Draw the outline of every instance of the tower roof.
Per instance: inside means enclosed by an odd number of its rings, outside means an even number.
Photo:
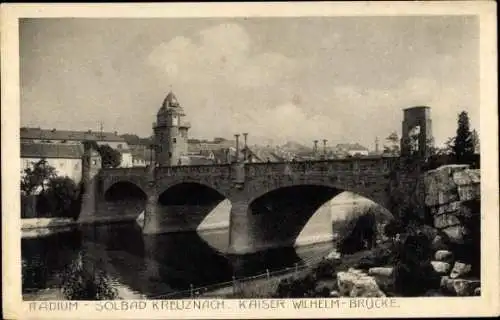
[[[180,106],[176,97],[172,91],[169,91],[169,92],[165,98],[162,106],[169,107],[178,107]]]
[[[159,108],[158,114],[170,111],[175,111],[178,113],[184,114],[184,112],[177,99],[175,95],[172,91],[169,91],[169,92],[165,98],[160,109]]]

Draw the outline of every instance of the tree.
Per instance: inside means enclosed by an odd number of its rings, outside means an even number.
[[[395,156],[399,155],[400,151],[400,143],[398,135],[396,132],[392,132],[386,139],[386,140],[388,144],[384,146],[384,153]]]
[[[470,129],[469,118],[467,112],[463,111],[458,115],[458,125],[455,138],[452,147],[452,154],[457,162],[458,163],[468,163],[471,159],[474,154],[474,146],[473,135]]]
[[[79,213],[74,209],[77,202],[78,201],[79,191],[78,187],[72,179],[68,177],[53,177],[48,181],[47,188],[40,195],[42,199],[41,203],[45,205],[44,211],[52,216],[59,217],[71,217],[75,218]]]
[[[101,157],[101,161],[103,169],[104,168],[115,168],[119,166],[120,165],[122,156],[120,152],[112,148],[108,145],[102,145],[97,147],[97,149]]]
[[[33,167],[28,168],[24,169],[21,179],[21,190],[24,194],[29,195],[33,194],[38,187],[42,187],[42,193],[45,189],[45,184],[52,178],[56,177],[56,169],[48,164],[45,159],[42,159],[37,162],[33,163]]]

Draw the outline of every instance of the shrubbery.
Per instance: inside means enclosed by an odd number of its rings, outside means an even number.
[[[380,236],[377,226],[392,219],[392,217],[389,213],[385,212],[383,208],[376,206],[369,206],[365,207],[357,208],[352,212],[349,218],[344,221],[335,221],[333,226],[334,232],[338,233],[339,237],[338,249],[341,254],[351,254],[355,252],[367,249],[371,249],[375,244],[378,236]]]
[[[395,247],[393,243],[389,241],[378,246],[367,252],[355,263],[354,267],[359,269],[368,270],[369,268],[383,266],[393,264],[396,260],[396,256]]]
[[[426,226],[411,225],[406,227],[406,233],[401,236],[401,240],[397,242],[395,248],[394,291],[398,294],[404,296],[417,296],[422,295],[430,289],[439,289],[440,277],[434,270],[430,262],[433,258],[432,239],[429,237],[431,233]]]
[[[63,217],[76,219],[79,213],[79,187],[75,184],[73,180],[67,177],[55,177],[48,180],[47,188],[38,195],[37,212],[39,217]]]
[[[272,297],[279,298],[293,298],[316,297],[329,297],[330,293],[330,289],[323,287],[317,287],[317,279],[313,273],[310,273],[305,276],[294,279],[295,278],[286,278],[280,281],[276,292]]]
[[[326,260],[326,259],[321,261],[313,268],[313,272],[315,275],[316,279],[320,280],[323,279],[331,279],[336,277],[336,273],[335,272],[337,267],[340,263],[340,261],[336,260]]]
[[[92,271],[87,270],[84,268],[82,260],[84,257],[80,256],[80,259],[74,261],[65,271],[62,276],[63,288],[63,293],[68,300],[112,300],[117,298],[118,294],[117,290],[112,286],[108,277],[105,272],[99,269],[95,269]]]

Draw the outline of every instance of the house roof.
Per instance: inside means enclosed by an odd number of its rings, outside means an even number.
[[[223,140],[225,141],[215,142],[205,142],[189,143],[188,146],[188,152],[191,153],[199,153],[206,150],[212,151],[234,147],[236,145],[235,141],[229,140]]]
[[[261,148],[257,146],[253,146],[248,148],[249,151],[251,155],[255,157],[259,161],[263,162],[267,162],[268,160],[274,162],[279,162],[284,160],[284,158],[277,155],[276,153],[269,149],[265,148]]]
[[[118,142],[125,142],[124,138],[119,136],[116,132],[104,132],[82,131],[61,130],[53,129],[49,130],[49,129],[34,128],[22,127],[20,131],[20,135],[21,139],[31,139],[54,140],[74,140],[81,141],[88,140]]]
[[[59,144],[37,143],[21,143],[21,158],[54,158],[75,159],[79,159],[83,156],[84,150],[83,145],[77,144]]]
[[[355,151],[364,150],[368,151],[368,149],[358,143],[352,143],[354,144],[346,143],[344,144],[337,144],[336,149],[338,150]]]

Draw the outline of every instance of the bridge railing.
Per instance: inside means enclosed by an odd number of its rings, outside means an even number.
[[[261,176],[278,174],[281,175],[289,173],[298,173],[302,175],[323,175],[328,173],[349,172],[388,172],[394,165],[399,158],[397,157],[357,157],[338,159],[310,160],[304,161],[270,162],[219,164],[185,165],[157,167],[153,170],[156,177],[173,176],[191,176],[230,177],[234,174],[233,169],[235,165],[239,165],[243,168],[245,176]],[[115,176],[116,175],[122,176],[126,175],[135,176],[139,176],[147,174],[153,168],[143,167],[132,167],[130,168],[107,168],[101,170],[101,175]]]

